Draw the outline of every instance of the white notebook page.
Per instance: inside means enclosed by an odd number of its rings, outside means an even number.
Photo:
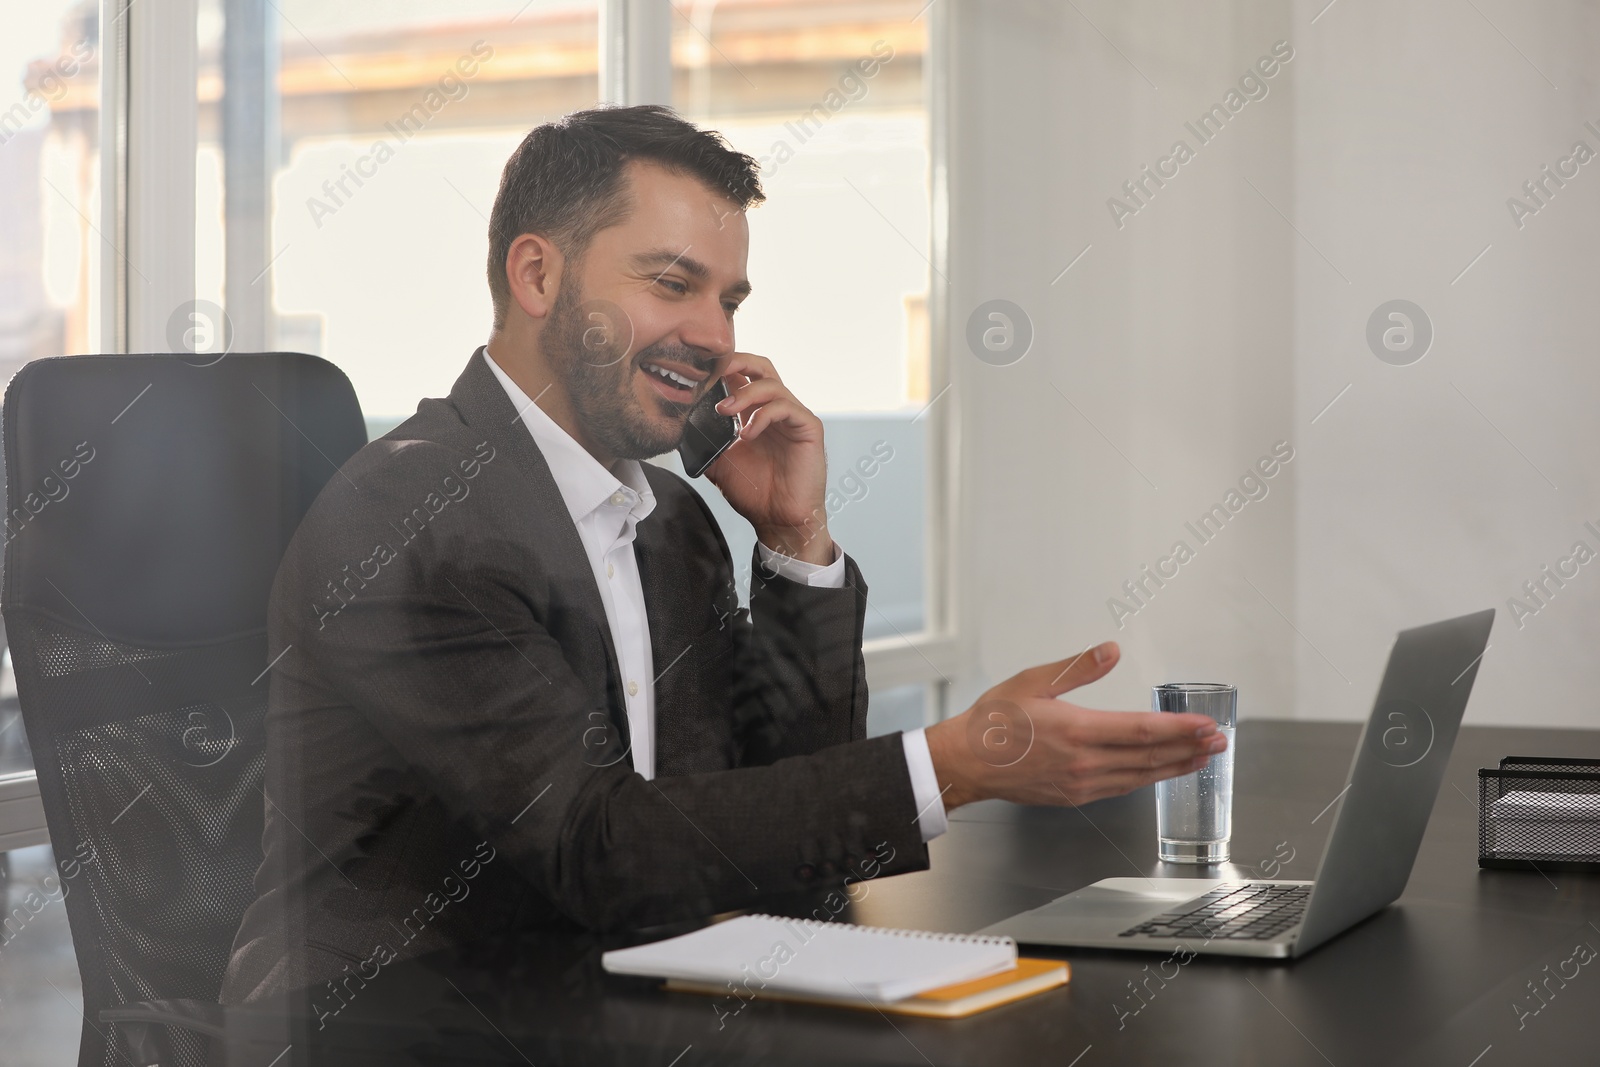
[[[739,917],[681,936],[646,945],[603,953],[602,963],[606,972],[722,984],[731,983],[746,995],[764,989],[894,1001],[954,983],[967,981],[1015,968],[1017,957],[1016,944],[1011,938],[929,933],[757,915]]]

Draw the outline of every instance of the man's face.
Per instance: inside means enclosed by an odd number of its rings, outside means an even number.
[[[626,221],[600,231],[563,279],[541,341],[549,362],[564,383],[583,433],[595,447],[614,457],[645,459],[678,447],[690,409],[715,383],[734,348],[733,312],[750,291],[746,275],[748,228],[743,210],[699,180],[648,163],[631,163],[626,179],[632,207]]]

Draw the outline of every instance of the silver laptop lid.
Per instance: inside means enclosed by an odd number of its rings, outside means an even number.
[[[1493,622],[1494,609],[1487,610],[1400,632],[1395,641],[1373,708],[1359,741],[1343,796],[1294,948],[1301,955],[1396,900],[1405,888],[1447,765]]]

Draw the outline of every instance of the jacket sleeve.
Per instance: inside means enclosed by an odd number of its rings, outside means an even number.
[[[855,561],[846,554],[844,581],[841,588],[812,587],[787,579],[762,564],[759,547],[752,547],[748,608],[738,607],[731,555],[715,517],[696,492],[688,491],[714,536],[720,556],[717,581],[723,589],[721,612],[732,628],[731,707],[739,766],[754,766],[865,738],[869,700],[862,646],[868,587]]]
[[[806,586],[763,569],[758,550],[751,569],[750,606],[735,626],[733,704],[736,732],[742,741],[741,764],[755,765],[865,738],[869,697],[861,648],[867,590],[857,565],[846,555],[844,585],[837,589]]]

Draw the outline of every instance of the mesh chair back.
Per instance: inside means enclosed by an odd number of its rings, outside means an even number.
[[[17,373],[5,395],[3,421],[7,500],[3,606],[22,708],[82,979],[85,1017],[80,1067],[125,1064],[113,1025],[97,1022],[100,1010],[132,1002],[176,998],[216,1002],[234,934],[248,904],[261,854],[264,709],[272,651],[266,644],[267,601],[275,570],[300,519],[335,470],[366,442],[362,415],[348,379],[329,362],[298,353],[232,354],[211,366],[184,355],[76,356],[35,361]],[[204,1063],[203,1040],[174,1030],[175,1063]]]

